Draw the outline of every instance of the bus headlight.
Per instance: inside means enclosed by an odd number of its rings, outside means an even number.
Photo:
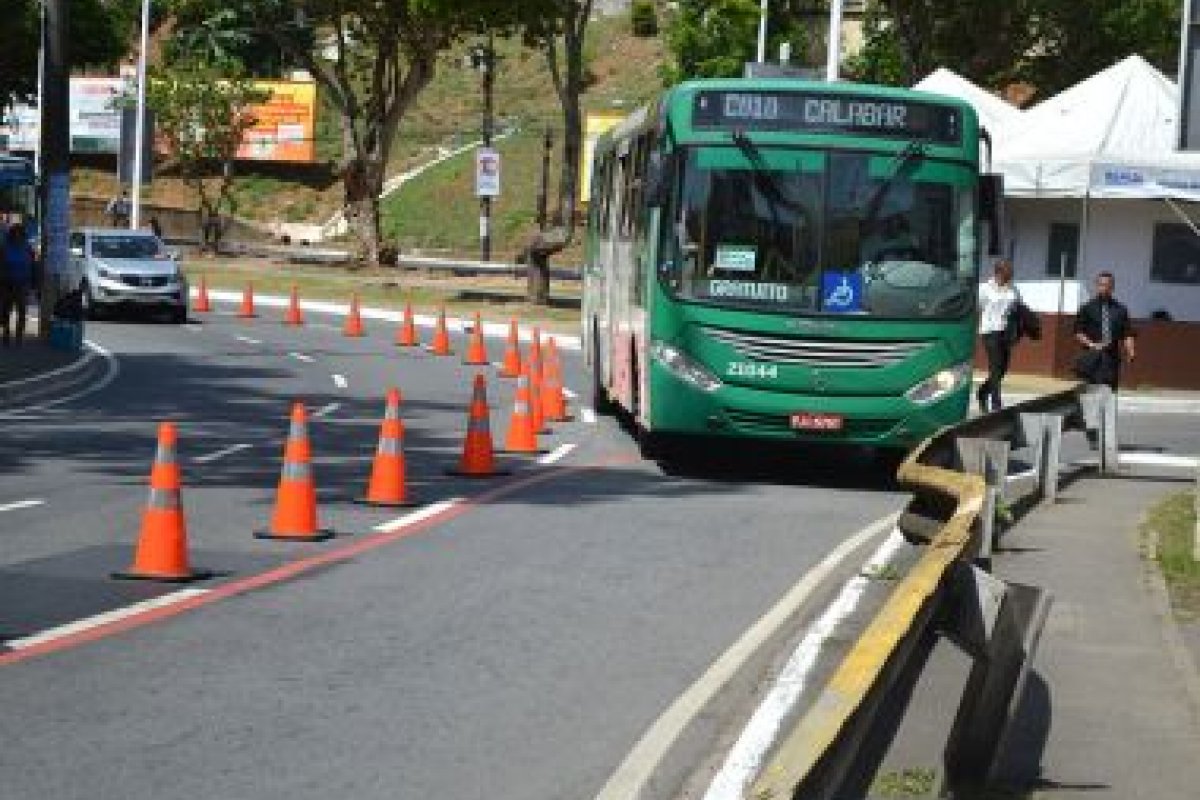
[[[924,406],[931,404],[958,390],[971,379],[972,371],[972,362],[964,362],[957,365],[941,370],[910,389],[905,394],[906,398],[915,404]]]
[[[673,346],[657,340],[650,344],[650,353],[653,359],[678,378],[706,392],[714,392],[722,386],[721,381],[703,366],[689,357]]]

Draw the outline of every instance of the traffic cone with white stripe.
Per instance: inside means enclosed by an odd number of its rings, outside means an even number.
[[[551,337],[548,341],[548,349],[542,388],[542,408],[545,419],[554,422],[563,422],[570,421],[571,417],[568,412],[562,379],[561,362],[559,358],[555,339]]]
[[[463,452],[457,467],[447,470],[448,474],[462,477],[483,478],[508,474],[496,468],[495,456],[490,429],[490,412],[486,395],[486,378],[481,374],[477,374],[474,380],[473,393],[469,412],[467,433],[465,438]]]
[[[529,366],[530,378],[530,411],[531,423],[535,432],[541,434],[550,432],[546,424],[543,402],[543,392],[545,373],[545,369],[542,359],[540,348],[531,351]]]
[[[133,562],[127,571],[113,574],[114,578],[176,582],[187,582],[210,577],[211,573],[194,570],[189,563],[186,528],[181,499],[180,472],[177,460],[177,434],[174,424],[167,422],[159,426],[157,451],[149,482],[149,498],[143,514],[139,538]]]
[[[237,317],[244,319],[251,319],[257,316],[255,310],[253,288],[252,283],[248,282],[245,287],[241,304]]]
[[[452,354],[446,322],[444,306],[439,308],[435,330],[431,346],[431,351],[434,355],[445,356]]]
[[[490,364],[485,344],[481,320],[479,312],[475,312],[474,319],[474,325],[464,361],[464,365],[483,366]]]
[[[518,378],[521,370],[521,361],[518,325],[516,318],[510,321],[510,326],[507,344],[503,357],[500,376],[506,378]]]
[[[517,383],[514,404],[505,440],[505,451],[511,453],[538,453],[537,430],[532,419],[532,390],[530,380],[530,366],[527,362],[522,367]]]
[[[407,347],[414,347],[419,346],[419,340],[416,332],[416,328],[411,303],[406,303],[402,323],[397,333],[396,342],[396,346]]]
[[[353,294],[351,300],[349,312],[344,326],[343,333],[346,337],[358,338],[364,336],[365,332],[360,312],[359,299],[357,294]]]
[[[408,497],[406,481],[406,468],[403,444],[405,429],[400,417],[401,392],[392,387],[387,394],[385,414],[381,427],[379,440],[366,495],[359,502],[371,505],[389,507],[405,507],[415,505]]]
[[[199,313],[204,313],[211,312],[211,305],[209,297],[205,277],[201,276],[196,299],[193,304],[193,311]]]
[[[255,538],[295,541],[319,541],[330,538],[335,534],[330,530],[320,528],[318,523],[315,485],[311,465],[311,449],[307,432],[307,413],[303,404],[298,402],[293,405],[288,439],[285,448],[281,478],[278,486],[276,502],[269,529],[254,532]]]
[[[303,314],[299,303],[297,286],[293,285],[291,288],[289,306],[285,313],[284,322],[285,325],[296,326],[304,325]]]

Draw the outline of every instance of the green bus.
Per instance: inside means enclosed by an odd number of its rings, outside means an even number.
[[[596,410],[624,409],[648,448],[674,434],[857,444],[893,450],[908,448],[941,427],[963,419],[968,409],[982,240],[996,237],[995,182],[980,173],[980,129],[973,109],[961,101],[920,92],[872,86],[780,79],[694,81],[675,86],[602,137],[596,146],[588,219],[582,309],[583,339]]]

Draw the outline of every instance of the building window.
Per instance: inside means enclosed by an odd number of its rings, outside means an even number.
[[[1072,279],[1077,276],[1077,272],[1079,249],[1080,227],[1077,223],[1052,223],[1050,227],[1048,243],[1046,274],[1053,277],[1063,277]]]
[[[1151,281],[1163,283],[1200,285],[1200,238],[1188,225],[1177,223],[1160,223],[1155,225],[1154,231],[1151,270]]]

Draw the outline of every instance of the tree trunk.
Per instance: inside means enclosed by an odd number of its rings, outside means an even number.
[[[527,277],[527,301],[533,305],[544,306],[549,304],[550,284],[550,272],[549,253],[536,248],[531,248],[528,252]]]
[[[353,160],[348,166],[344,177],[345,195],[345,215],[348,227],[355,240],[358,259],[370,265],[378,265],[382,243],[382,235],[380,215],[380,197],[383,188],[382,167],[371,160],[362,158]]]

